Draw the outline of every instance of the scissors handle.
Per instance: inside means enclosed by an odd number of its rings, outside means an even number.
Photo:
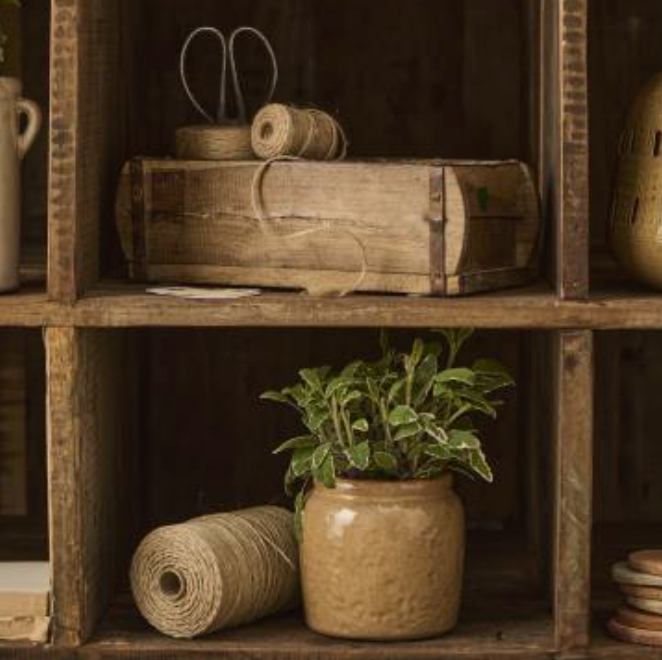
[[[199,27],[189,34],[183,46],[180,55],[180,77],[185,91],[189,99],[198,112],[211,124],[222,123],[226,118],[227,92],[227,71],[228,49],[227,43],[224,35],[218,29],[211,27]],[[222,58],[220,88],[219,102],[216,119],[209,114],[199,102],[193,93],[188,82],[186,70],[186,66],[188,51],[193,41],[202,34],[212,35],[218,39],[222,47]]]
[[[266,105],[271,102],[277,86],[279,75],[277,59],[271,43],[263,33],[255,28],[249,26],[245,26],[236,29],[230,36],[228,48],[229,53],[228,55],[233,83],[234,91],[237,103],[239,118],[242,123],[247,123],[247,113],[245,100],[236,64],[235,47],[236,40],[240,35],[245,34],[255,36],[264,46],[269,56],[272,67],[272,73],[267,94],[262,105]]]
[[[238,121],[243,124],[248,123],[246,104],[236,63],[235,50],[236,38],[243,34],[249,34],[258,38],[264,46],[270,58],[272,69],[268,92],[263,104],[267,104],[272,100],[278,81],[279,74],[276,55],[269,41],[263,33],[252,27],[245,26],[237,29],[232,33],[228,42],[221,31],[212,27],[199,27],[188,36],[182,48],[180,55],[180,75],[183,87],[190,101],[197,111],[211,124],[223,124],[231,121],[227,113],[227,70],[229,62],[238,114]],[[200,103],[193,93],[189,84],[186,69],[187,58],[189,49],[193,41],[199,36],[205,34],[213,36],[222,44],[222,59],[219,102],[215,119]]]

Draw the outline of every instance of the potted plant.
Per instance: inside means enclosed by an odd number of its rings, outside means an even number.
[[[287,493],[294,494],[300,539],[303,594],[307,625],[326,635],[359,639],[413,639],[437,636],[455,627],[459,610],[464,558],[464,516],[462,504],[452,489],[454,472],[491,482],[493,477],[473,420],[479,414],[495,419],[500,402],[494,394],[515,383],[502,366],[491,360],[479,360],[470,367],[456,365],[458,353],[472,331],[443,331],[446,344],[416,340],[410,352],[400,353],[383,340],[383,355],[378,362],[355,361],[338,372],[326,367],[301,370],[300,382],[279,392],[266,392],[262,398],[291,406],[301,415],[306,433],[282,444],[275,452],[293,451],[285,480]]]
[[[3,75],[0,78],[0,293],[15,290],[19,285],[20,217],[21,180],[20,173],[21,161],[33,143],[40,129],[41,123],[41,113],[39,108],[34,102],[21,98],[22,86],[20,79]],[[0,26],[0,65],[4,65],[7,36]],[[20,6],[19,0],[0,0],[0,7],[11,5]],[[22,115],[26,117],[25,129],[21,130],[20,121]]]

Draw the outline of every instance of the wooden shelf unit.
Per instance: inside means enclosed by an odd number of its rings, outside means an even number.
[[[548,223],[543,278],[535,287],[453,300],[372,295],[320,300],[293,293],[274,293],[231,303],[196,303],[152,296],[127,281],[110,280],[121,266],[112,220],[113,197],[123,158],[164,148],[176,121],[191,119],[174,95],[176,50],[184,33],[199,24],[235,25],[256,18],[271,25],[285,53],[283,68],[295,67],[302,48],[313,48],[319,27],[294,0],[217,1],[201,0],[52,0],[48,295],[30,291],[0,299],[0,325],[45,327],[48,399],[50,526],[54,606],[53,644],[45,648],[0,646],[0,656],[12,658],[328,658],[504,658],[661,658],[662,654],[612,641],[605,636],[599,615],[591,628],[591,567],[594,339],[596,331],[662,329],[662,295],[608,282],[589,293],[589,273],[597,273],[601,250],[589,250],[589,116],[587,98],[589,63],[600,65],[600,51],[587,58],[588,10],[601,1],[610,20],[623,18],[612,0],[421,0],[421,19],[408,19],[425,34],[403,46],[378,36],[399,23],[398,0],[380,0],[374,30],[347,36],[353,49],[365,48],[367,64],[379,65],[385,49],[394,46],[411,69],[414,55],[422,59],[420,78],[411,89],[395,74],[388,83],[411,103],[411,130],[394,121],[403,108],[365,107],[366,118],[356,114],[367,99],[356,93],[362,77],[328,83],[315,102],[330,104],[338,94],[354,124],[357,154],[383,148],[396,157],[412,143],[420,157],[437,148],[454,157],[519,157],[536,165]],[[307,631],[296,614],[194,642],[172,641],[150,630],[123,601],[117,581],[148,517],[136,520],[164,485],[135,486],[156,428],[147,430],[139,404],[147,388],[150,401],[165,393],[142,366],[180,362],[171,333],[186,333],[199,348],[220,344],[226,331],[234,354],[218,352],[215,360],[228,360],[239,379],[248,377],[237,365],[266,335],[237,339],[237,333],[276,333],[264,351],[290,348],[296,328],[308,328],[311,345],[333,347],[333,337],[314,333],[383,327],[420,330],[442,326],[468,326],[502,331],[489,341],[518,357],[530,370],[517,409],[530,411],[514,422],[520,436],[529,436],[526,460],[518,458],[511,471],[522,475],[520,497],[537,503],[520,512],[539,580],[553,585],[539,595],[497,590],[488,598],[468,599],[459,631],[439,640],[391,646],[327,640]],[[328,20],[322,37],[331,54],[320,65],[329,76],[347,25],[369,23],[354,3],[328,0],[315,10],[332,14],[341,27]],[[436,77],[451,81],[445,91],[410,96]],[[500,575],[501,562],[485,552],[486,576]],[[181,512],[164,504],[153,515],[174,520]],[[305,41],[294,40],[285,28],[295,18]],[[442,43],[446,50],[435,54],[441,65],[425,51]],[[636,0],[632,5],[652,7],[650,0]],[[501,554],[509,554],[507,542],[498,542]],[[341,62],[355,71],[351,54]],[[209,366],[199,372],[216,382]],[[204,458],[213,457],[206,439]],[[387,134],[382,145],[374,135]]]

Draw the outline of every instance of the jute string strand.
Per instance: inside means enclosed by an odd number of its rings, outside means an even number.
[[[186,40],[182,48],[179,67],[181,82],[187,96],[194,107],[207,120],[207,125],[184,127],[176,132],[176,154],[178,158],[212,160],[251,159],[253,155],[251,144],[251,132],[245,98],[236,62],[235,47],[237,38],[243,34],[254,36],[264,45],[272,66],[272,73],[267,94],[264,101],[267,105],[271,101],[277,85],[279,73],[276,55],[269,41],[263,33],[252,27],[245,26],[235,30],[227,41],[222,32],[212,27],[200,27],[193,31]],[[186,70],[187,55],[192,42],[200,35],[209,35],[215,37],[221,45],[222,57],[219,101],[215,118],[205,110],[193,93],[188,82]],[[235,96],[238,115],[236,119],[231,119],[228,114],[228,67],[231,75],[233,92]]]
[[[181,524],[157,529],[146,537],[134,555],[130,575],[133,594],[140,612],[157,630],[174,637],[189,638],[248,623],[268,615],[284,611],[296,605],[299,597],[298,550],[291,513],[278,507],[259,507],[237,512],[206,516]]]
[[[342,127],[334,117],[317,109],[301,109],[281,104],[269,104],[260,110],[253,121],[251,137],[253,150],[258,157],[266,160],[283,156],[292,156],[310,160],[343,160],[347,152],[347,139]]]
[[[251,193],[251,200],[253,212],[258,221],[262,232],[269,237],[284,241],[291,241],[323,232],[340,233],[346,235],[359,247],[361,262],[360,271],[354,283],[348,287],[339,291],[318,283],[311,283],[307,288],[309,293],[322,296],[336,296],[343,297],[358,290],[367,276],[368,266],[367,252],[361,239],[350,229],[339,227],[335,227],[327,220],[322,221],[318,226],[292,233],[282,234],[274,230],[278,219],[283,219],[276,216],[270,216],[266,213],[263,195],[263,186],[265,175],[274,162],[301,162],[303,158],[285,155],[269,159],[258,167],[252,180]]]

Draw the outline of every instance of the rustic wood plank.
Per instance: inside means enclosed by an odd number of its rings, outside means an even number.
[[[590,594],[591,509],[592,497],[592,445],[593,335],[587,331],[562,331],[554,337],[555,407],[554,516],[554,551],[553,555],[554,579],[555,636],[557,648],[563,651],[585,648],[589,641]]]
[[[47,333],[49,479],[51,546],[51,557],[53,572],[54,640],[60,646],[75,646],[84,641],[93,631],[110,598],[115,582],[115,573],[123,558],[118,533],[120,512],[129,505],[126,500],[129,487],[117,477],[123,455],[119,448],[119,440],[128,434],[125,412],[125,404],[133,398],[120,396],[129,392],[126,370],[132,362],[125,353],[124,334],[99,331],[83,331],[72,328],[50,328]],[[123,540],[132,541],[131,526],[122,524]]]
[[[554,242],[556,285],[560,297],[568,299],[582,299],[588,295],[589,206],[588,195],[588,116],[586,34],[587,30],[587,0],[545,0],[543,15],[543,92],[544,102],[541,107],[543,135],[543,187],[548,218],[554,218],[552,234]]]
[[[110,179],[118,145],[121,116],[119,109],[119,2],[115,0],[53,0],[51,43],[51,145],[49,205],[49,291],[52,298],[71,302],[88,286],[99,278],[100,267],[100,241],[102,221],[110,212]]]
[[[0,296],[0,327],[39,327],[64,321],[68,313],[67,309],[49,301],[43,290],[27,287],[20,292],[12,295]]]
[[[343,298],[324,298],[284,292],[267,292],[257,297],[232,301],[203,302],[156,296],[147,293],[143,287],[107,284],[95,289],[75,305],[68,323],[83,327],[194,326],[207,327],[335,327],[456,327],[542,329],[662,329],[662,296],[637,289],[616,289],[597,292],[587,302],[560,300],[543,286],[449,299],[409,296],[350,295]]]
[[[177,640],[166,637],[149,628],[128,602],[121,602],[114,607],[95,638],[82,651],[82,658],[150,658],[154,660],[173,660],[187,657],[240,659],[248,657],[263,658],[267,660],[338,660],[356,657],[362,660],[386,660],[396,657],[403,660],[421,660],[465,658],[508,660],[518,658],[548,658],[552,652],[552,637],[549,616],[544,606],[539,602],[522,599],[515,605],[473,602],[468,605],[459,626],[452,634],[428,641],[397,643],[362,643],[324,637],[313,633],[303,624],[300,614],[270,618],[253,625],[212,635],[196,640]]]

